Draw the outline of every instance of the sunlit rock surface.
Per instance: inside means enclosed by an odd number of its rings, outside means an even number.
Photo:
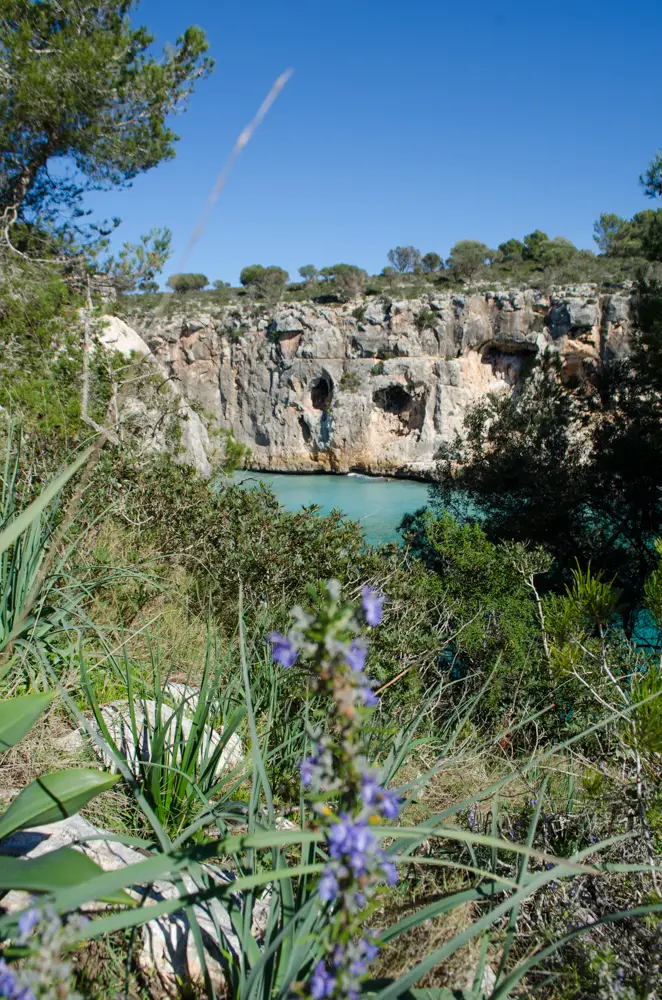
[[[547,348],[560,354],[568,376],[626,351],[629,328],[628,291],[600,295],[594,286],[584,285],[543,293],[529,289],[429,296],[417,300],[370,298],[345,304],[288,303],[270,310],[252,302],[220,308],[206,315],[182,314],[170,319],[147,317],[138,330],[152,352],[177,381],[186,400],[219,427],[232,428],[237,438],[251,448],[250,464],[255,468],[284,471],[347,471],[427,477],[432,473],[443,445],[453,439],[472,403],[490,391],[514,391],[534,356]]]

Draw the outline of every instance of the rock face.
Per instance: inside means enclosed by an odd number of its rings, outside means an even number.
[[[349,472],[425,477],[432,472],[441,448],[459,431],[470,405],[489,391],[512,391],[536,354],[548,348],[561,354],[568,375],[626,352],[629,327],[628,292],[601,296],[593,285],[554,290],[549,296],[534,290],[485,291],[466,295],[448,294],[413,300],[366,299],[362,304],[330,305],[291,303],[269,311],[251,304],[225,307],[212,315],[181,316],[167,320],[154,320],[139,331],[154,354],[178,380],[188,401],[202,407],[219,427],[231,428],[238,439],[251,447],[250,465],[261,470]]]
[[[119,416],[122,429],[131,432],[140,443],[140,453],[169,452],[178,463],[192,466],[204,476],[209,477],[212,471],[209,459],[211,448],[207,429],[199,414],[189,405],[178,382],[173,381],[164,367],[153,354],[143,338],[120,318],[112,316],[105,318],[98,331],[98,342],[101,347],[121,353],[126,359],[142,355],[147,369],[146,374],[153,378],[133,379],[140,388],[122,399]]]

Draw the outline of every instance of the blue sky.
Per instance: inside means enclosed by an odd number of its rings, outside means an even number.
[[[445,255],[458,238],[480,239],[492,246],[539,228],[593,249],[592,224],[603,210],[628,215],[649,206],[637,179],[662,143],[662,87],[659,72],[662,37],[661,0],[562,0],[554,4],[520,0],[408,0],[337,0],[332,4],[279,0],[225,3],[220,0],[143,0],[136,16],[164,43],[193,22],[206,29],[217,70],[194,94],[187,112],[173,123],[180,136],[176,159],[137,179],[129,190],[95,195],[88,203],[98,214],[123,218],[117,241],[132,240],[156,225],[168,225],[174,233],[174,254],[165,271],[172,272],[240,130],[250,120],[278,74],[291,65],[294,75],[239,160],[186,269],[236,283],[240,269],[250,263],[283,265],[294,277],[300,264],[327,265],[343,261],[380,272],[390,246],[409,244]]]

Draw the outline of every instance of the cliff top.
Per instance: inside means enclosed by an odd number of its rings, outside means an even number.
[[[202,317],[213,319],[223,318],[234,312],[255,320],[286,310],[296,311],[301,307],[317,310],[321,308],[331,310],[339,315],[351,315],[360,322],[376,301],[385,304],[387,313],[392,308],[416,310],[454,302],[460,304],[477,297],[502,303],[511,303],[516,309],[519,304],[556,303],[571,300],[594,302],[606,295],[629,297],[633,283],[629,281],[609,283],[585,282],[548,285],[518,285],[483,281],[468,285],[456,284],[452,287],[441,284],[408,281],[366,288],[365,292],[347,300],[328,291],[317,293],[313,290],[288,290],[275,301],[261,299],[245,289],[225,289],[184,294],[162,293],[147,293],[121,296],[106,305],[107,311],[140,325],[154,318],[163,321]]]

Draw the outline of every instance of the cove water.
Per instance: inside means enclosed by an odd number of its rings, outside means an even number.
[[[428,495],[428,483],[411,480],[374,477],[351,473],[346,475],[312,474],[292,474],[240,470],[233,475],[233,480],[250,489],[262,482],[271,487],[279,502],[289,511],[296,512],[303,506],[318,504],[322,513],[327,514],[333,509],[340,509],[347,517],[360,523],[367,543],[375,545],[400,540],[397,529],[404,515],[427,505]]]

